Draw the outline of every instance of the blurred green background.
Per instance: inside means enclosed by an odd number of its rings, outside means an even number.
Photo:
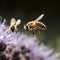
[[[37,18],[39,15],[44,14],[45,14],[45,15],[41,21],[44,23],[45,23],[46,27],[47,25],[47,30],[45,31],[41,31],[39,35],[39,31],[38,34],[36,31],[36,35],[40,41],[45,43],[47,45],[55,48],[56,51],[60,51],[60,9],[59,4],[60,6],[60,1],[56,0],[58,1],[54,0],[0,0],[0,17],[1,15],[4,20],[4,17],[7,21],[8,26],[10,23],[10,19],[13,17],[17,18],[16,19],[20,18],[22,21],[21,26],[20,24],[19,29],[20,31],[25,33],[24,28],[23,30],[23,25],[29,21]]]

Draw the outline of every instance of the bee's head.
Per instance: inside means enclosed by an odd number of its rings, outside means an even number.
[[[28,27],[25,23],[24,25],[24,29],[28,31]]]

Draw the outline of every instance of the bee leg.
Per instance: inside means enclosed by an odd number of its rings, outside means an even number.
[[[18,30],[18,29],[15,25],[15,31],[17,34]]]
[[[34,30],[31,31],[33,36],[34,36]]]
[[[32,33],[34,37],[34,30]]]
[[[38,33],[41,34],[40,31],[40,29],[38,29]]]
[[[10,26],[6,32],[8,33],[11,33],[11,30]]]
[[[19,31],[14,31],[17,33]]]

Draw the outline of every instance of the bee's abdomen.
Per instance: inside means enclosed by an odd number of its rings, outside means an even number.
[[[40,23],[36,23],[36,25],[38,29],[42,29],[45,30],[46,28],[46,27],[42,22]]]
[[[13,31],[14,33],[15,28],[13,25],[11,28],[12,33]]]

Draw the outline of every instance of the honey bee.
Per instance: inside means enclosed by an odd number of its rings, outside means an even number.
[[[16,31],[17,33],[18,29],[17,27],[21,22],[21,20],[19,18],[16,22],[15,18],[12,18],[10,24],[9,30],[13,32]]]
[[[46,25],[38,20],[41,20],[43,18],[44,14],[41,15],[36,19],[32,21],[31,21],[24,25],[24,29],[28,31],[32,32],[33,36],[34,35],[34,31],[37,30],[45,30],[46,29]]]

